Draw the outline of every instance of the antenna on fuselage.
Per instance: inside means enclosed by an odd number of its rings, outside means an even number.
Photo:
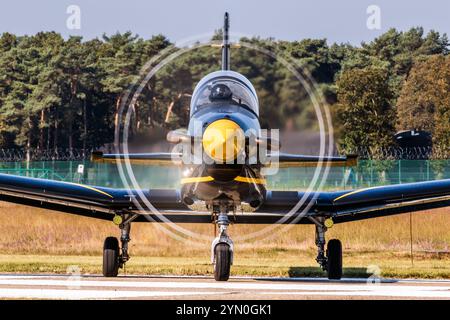
[[[223,40],[222,49],[222,70],[230,70],[230,54],[229,33],[229,15],[227,11],[224,16]]]

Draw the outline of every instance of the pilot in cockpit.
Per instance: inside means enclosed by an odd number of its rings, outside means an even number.
[[[217,84],[212,87],[209,97],[210,101],[212,102],[220,100],[231,100],[232,98],[232,92],[228,86],[224,84]]]
[[[245,84],[245,81],[241,82],[239,79],[227,78],[219,78],[213,79],[200,84],[195,90],[191,102],[191,115],[206,106],[213,104],[226,102],[234,105],[238,105],[250,110],[258,116],[258,103],[254,89]]]

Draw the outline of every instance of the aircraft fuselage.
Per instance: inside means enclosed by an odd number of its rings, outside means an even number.
[[[236,72],[226,70],[211,73],[201,80],[194,91],[191,103],[191,116],[187,134],[192,137],[197,137],[201,143],[191,145],[192,165],[186,164],[183,171],[185,175],[182,180],[182,197],[184,202],[189,205],[196,200],[205,201],[209,206],[217,201],[230,201],[237,206],[244,202],[255,208],[262,203],[265,193],[265,180],[261,173],[261,164],[258,160],[258,146],[254,141],[261,138],[261,128],[259,120],[259,108],[256,93],[250,82],[242,75]],[[214,96],[214,90],[221,86],[226,90],[230,89],[226,96]],[[202,148],[198,154],[202,157],[199,161],[195,161],[196,148]],[[220,151],[209,149],[210,145],[214,146]],[[213,131],[212,135],[209,131]]]

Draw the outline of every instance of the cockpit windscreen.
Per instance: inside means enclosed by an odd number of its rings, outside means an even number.
[[[240,82],[236,80],[228,78],[215,79],[206,83],[201,87],[198,90],[193,98],[194,98],[192,105],[195,109],[194,112],[204,106],[213,102],[230,100],[237,104],[245,107],[257,113],[258,113],[258,103],[250,89]]]

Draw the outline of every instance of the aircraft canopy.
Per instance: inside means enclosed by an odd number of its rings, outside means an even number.
[[[235,103],[246,107],[252,111],[257,115],[259,115],[258,99],[254,88],[250,81],[242,75],[236,72],[227,70],[214,72],[208,75],[201,80],[196,87],[191,102],[190,111],[191,115],[203,106],[211,103],[229,98]],[[231,96],[226,89],[227,87],[231,92]]]

